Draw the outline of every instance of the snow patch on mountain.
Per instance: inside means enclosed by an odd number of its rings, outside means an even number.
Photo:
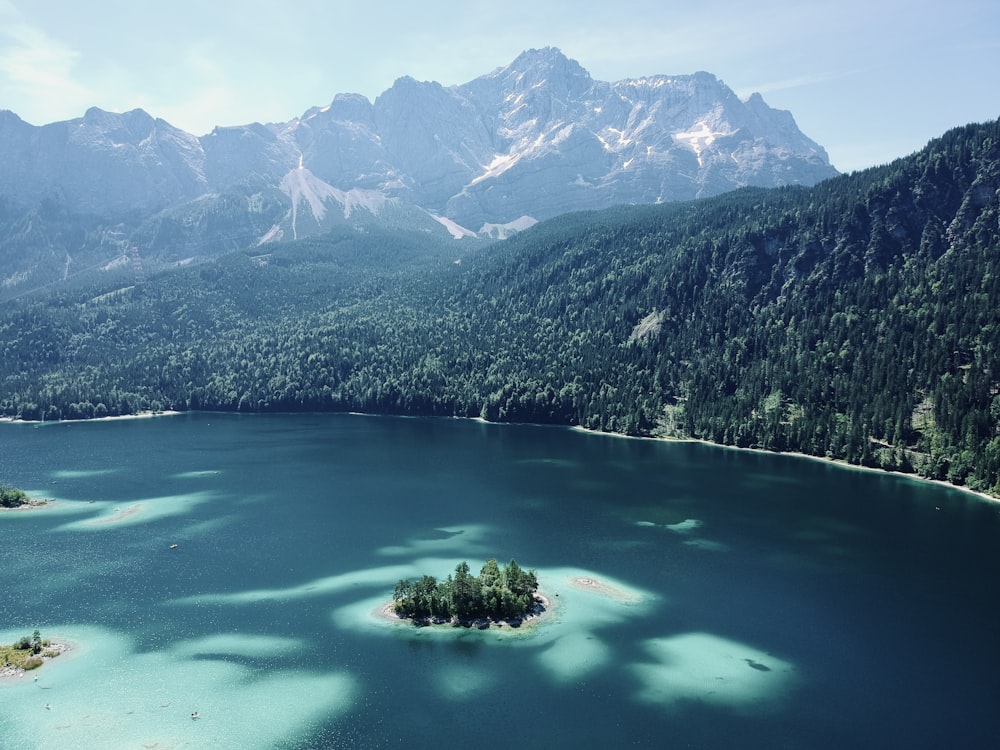
[[[428,212],[432,218],[446,228],[453,238],[460,239],[467,237],[475,237],[476,233],[463,227],[452,220],[445,217]]]
[[[485,166],[483,173],[472,180],[466,187],[474,185],[485,180],[496,178],[517,164],[521,158],[521,154],[517,153],[511,154],[496,154],[490,164]]]
[[[224,223],[230,236],[253,243],[305,237],[345,223],[356,228],[378,224],[466,237],[469,227],[484,227],[479,233],[501,237],[519,229],[524,216],[544,220],[566,212],[703,197],[749,185],[811,184],[836,174],[823,148],[803,135],[789,112],[770,108],[758,93],[743,100],[710,73],[636,78],[610,83],[596,80],[555,48],[526,51],[511,64],[461,85],[447,87],[404,77],[372,102],[359,94],[338,94],[328,106],[316,107],[289,122],[217,128],[199,139],[139,110],[115,115],[92,107],[81,119],[37,127],[0,111],[0,200],[27,209],[56,195],[67,210],[121,221],[130,216],[154,226],[179,216],[184,245],[215,252],[221,243],[209,237]],[[218,221],[202,220],[218,210]]]
[[[698,159],[699,167],[704,165],[702,153],[707,149],[719,138],[731,135],[732,131],[724,127],[720,130],[716,130],[711,127],[707,120],[700,120],[694,124],[694,127],[687,131],[674,133],[673,138],[689,147],[695,154]]]
[[[492,223],[483,224],[479,231],[478,235],[494,239],[503,240],[514,234],[528,229],[539,222],[533,217],[525,215],[513,221],[502,224]]]

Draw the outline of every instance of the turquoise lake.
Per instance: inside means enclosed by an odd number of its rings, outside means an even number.
[[[73,647],[35,672],[0,681],[0,749],[188,748],[591,747],[697,748],[994,747],[1000,732],[1000,504],[929,483],[804,459],[681,443],[623,439],[556,428],[346,415],[232,415],[199,413],[144,419],[52,424],[0,424],[0,481],[57,501],[48,510],[0,513],[0,643],[34,631]],[[554,607],[539,624],[518,629],[419,628],[377,617],[398,579],[446,575],[465,559],[476,572],[489,556],[535,570]]]

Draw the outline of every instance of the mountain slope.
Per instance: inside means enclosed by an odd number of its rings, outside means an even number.
[[[337,215],[359,229],[381,222],[439,233],[443,237],[500,236],[568,211],[692,199],[750,185],[810,184],[836,174],[822,148],[800,133],[789,113],[770,109],[757,94],[742,102],[722,83],[708,73],[607,82],[595,81],[581,66],[553,48],[525,52],[510,64],[462,85],[448,87],[403,76],[373,102],[357,94],[338,94],[332,102],[284,123],[219,127],[199,139],[139,110],[116,115],[93,107],[80,119],[34,127],[9,112],[0,112],[0,231],[19,237],[15,224],[33,223],[41,236],[54,238],[44,247],[7,241],[0,294],[12,294],[111,263],[134,244],[150,266],[327,231]],[[312,201],[298,202],[305,193],[293,186],[308,173]],[[56,238],[82,234],[80,243],[61,244]]]
[[[172,204],[197,197],[210,190],[204,171],[204,152],[198,139],[140,110],[117,115],[91,107],[81,119],[35,127],[25,123],[10,112],[0,112],[0,195],[21,206],[33,206],[46,199],[58,201],[68,212],[110,217],[153,212]]]
[[[542,220],[570,210],[606,207],[622,203],[651,203],[703,197],[746,185],[810,184],[835,174],[823,149],[800,133],[789,113],[770,109],[757,94],[744,103],[710,73],[611,82],[594,81],[580,65],[553,49],[526,51],[508,66],[452,89],[403,77],[369,107],[363,98],[335,99],[328,109],[314,110],[287,130],[303,147],[305,163],[324,180],[345,188],[363,177],[369,186],[401,195],[476,231],[485,223],[507,223],[526,215]],[[363,158],[330,164],[316,144],[349,142]]]
[[[910,158],[806,188],[747,189],[700,201],[562,215],[493,246],[442,244],[425,235],[339,228],[332,234],[154,275],[140,288],[108,294],[106,287],[0,306],[0,410],[11,416],[57,418],[158,407],[266,410],[338,410],[484,417],[491,420],[549,422],[631,434],[689,436],[740,446],[795,451],[908,471],[1000,493],[1000,121],[953,130]]]

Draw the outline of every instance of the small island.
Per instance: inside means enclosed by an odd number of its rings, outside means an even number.
[[[54,658],[69,648],[64,644],[58,644],[42,638],[40,631],[36,629],[31,636],[24,636],[13,644],[5,645],[0,645],[0,677],[20,677],[26,672],[40,667],[46,659]]]
[[[33,500],[22,490],[4,485],[0,485],[0,509],[18,509],[28,507],[38,507],[43,506],[48,502],[45,500]]]
[[[506,623],[514,627],[521,625],[526,618],[540,614],[545,610],[545,599],[536,594],[538,583],[535,571],[525,571],[512,559],[502,570],[495,559],[490,559],[483,566],[478,577],[472,574],[467,562],[463,561],[456,566],[454,574],[439,582],[433,576],[425,575],[417,581],[399,580],[395,586],[392,609],[398,617],[412,620],[416,625],[443,624],[489,627],[490,622]]]

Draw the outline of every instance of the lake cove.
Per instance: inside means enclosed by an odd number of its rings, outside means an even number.
[[[510,718],[545,731],[519,731],[518,747],[591,746],[698,747],[990,746],[1000,728],[1000,616],[995,582],[1000,579],[1000,506],[930,483],[789,457],[721,449],[699,444],[616,439],[567,429],[346,415],[233,415],[201,413],[153,419],[57,424],[0,424],[0,475],[6,484],[54,501],[44,512],[0,513],[0,565],[6,580],[0,603],[0,643],[11,643],[35,629],[74,648],[24,677],[0,682],[0,738],[17,748],[213,747],[248,748],[437,747],[441,741],[487,747],[509,746]],[[529,562],[552,608],[532,627],[422,627],[377,616],[400,580],[445,579],[463,559],[476,568],[490,558]]]

